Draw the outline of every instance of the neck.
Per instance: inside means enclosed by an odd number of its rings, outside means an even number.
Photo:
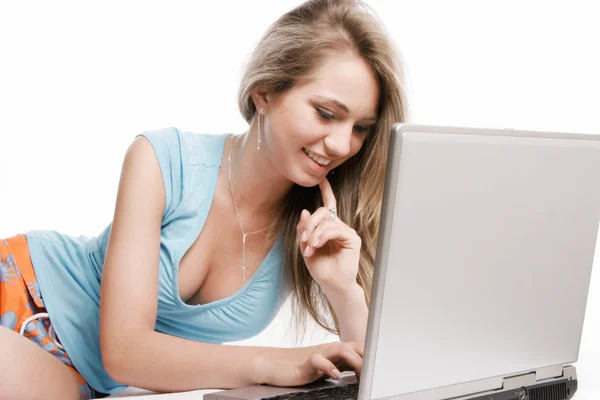
[[[240,210],[240,214],[251,215],[267,215],[273,217],[280,208],[282,200],[294,184],[279,172],[277,166],[273,165],[268,154],[268,147],[261,134],[261,146],[259,151],[257,147],[257,129],[253,121],[247,133],[234,137],[230,143],[231,155],[230,167],[232,185],[235,193],[235,199]]]

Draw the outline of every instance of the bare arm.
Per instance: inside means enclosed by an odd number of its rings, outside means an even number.
[[[170,392],[214,388],[232,388],[248,386],[259,383],[259,377],[254,377],[256,370],[253,361],[260,352],[273,350],[256,347],[244,347],[196,342],[155,332],[146,331],[137,335],[114,361],[109,373],[117,380],[127,385],[159,392]]]
[[[154,331],[157,312],[159,248],[161,221],[165,206],[165,193],[160,168],[151,144],[143,137],[138,137],[132,143],[125,156],[118,191],[112,228],[109,240],[101,287],[100,325],[102,358],[106,369],[113,379],[125,384],[157,391],[179,391],[203,388],[226,388],[255,384],[253,361],[260,348],[218,345],[196,342],[166,335]]]
[[[340,340],[346,342],[364,342],[366,339],[366,334],[368,319],[368,309],[365,298],[364,291],[357,283],[352,288],[345,291],[338,292],[324,288],[325,293],[334,310],[335,315],[339,325],[340,333]]]

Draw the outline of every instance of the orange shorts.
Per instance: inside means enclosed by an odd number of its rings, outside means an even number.
[[[39,291],[25,236],[20,235],[7,239],[0,239],[0,325],[21,334],[64,363],[73,373],[80,385],[81,399],[94,399],[96,394],[73,365],[68,355],[54,334],[44,303]],[[36,314],[40,314],[31,319]]]

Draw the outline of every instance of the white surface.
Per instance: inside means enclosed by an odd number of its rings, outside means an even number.
[[[579,361],[572,365],[576,365],[579,384],[578,390],[573,399],[576,400],[597,400],[600,396],[600,352],[595,353],[582,354]],[[141,398],[179,400],[195,400],[202,399],[203,394],[215,391],[213,390],[201,390],[181,393],[159,394],[135,388],[128,388],[108,398],[130,398],[134,396]]]

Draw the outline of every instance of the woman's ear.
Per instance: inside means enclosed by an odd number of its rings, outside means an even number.
[[[252,98],[257,111],[263,109],[261,108],[266,108],[271,98],[270,91],[266,87],[262,86],[257,86],[252,93]]]

